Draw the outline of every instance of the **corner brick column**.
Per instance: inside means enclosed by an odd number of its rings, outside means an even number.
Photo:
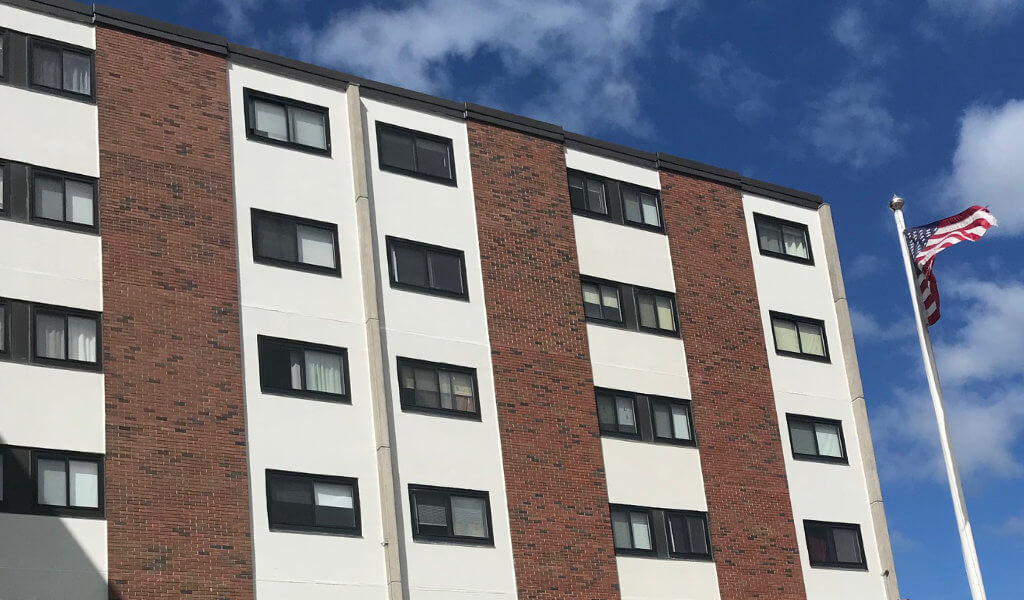
[[[694,425],[700,440],[700,455],[709,513],[709,523],[722,600],[802,600],[806,599],[763,330],[740,192],[736,189],[664,171],[660,171],[665,218],[675,278],[681,329],[685,345],[691,386]]]
[[[520,600],[542,599],[617,600],[619,596],[617,571],[611,533],[607,491],[580,292],[574,229],[569,205],[564,150],[559,143],[470,120],[467,124],[487,311],[517,585]]]
[[[96,84],[99,112],[100,178],[100,225],[103,260],[103,349],[106,413],[106,496],[110,597],[127,600],[184,597],[197,600],[251,599],[253,595],[249,507],[229,125],[226,59],[115,29],[96,27]]]

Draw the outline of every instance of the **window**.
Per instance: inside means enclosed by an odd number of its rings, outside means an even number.
[[[844,440],[840,421],[819,418],[800,415],[787,414],[788,425],[791,445],[794,458],[819,461],[847,463]]]
[[[462,251],[434,246],[396,238],[388,237],[387,242],[390,273],[392,287],[412,289],[438,295],[468,299],[468,293],[465,286],[465,268],[464,255]]]
[[[662,226],[659,196],[654,192],[631,186],[623,185],[621,191],[625,221],[636,224],[658,229]]]
[[[771,312],[770,315],[777,354],[805,358],[829,363],[829,358],[823,321],[779,313]]]
[[[271,529],[289,531],[309,531],[360,535],[361,529],[357,480],[350,478],[267,470],[266,479],[268,502],[268,516]]]
[[[52,307],[36,307],[34,311],[34,356],[37,362],[52,362],[70,366],[75,365],[96,368],[99,364],[98,350],[99,324],[99,317],[94,314]]]
[[[326,108],[246,89],[243,94],[246,105],[246,124],[248,137],[278,145],[330,155],[330,142],[328,109]]]
[[[37,504],[41,506],[64,507],[90,509],[98,509],[100,505],[100,463],[96,460],[73,459],[65,455],[43,453],[38,453],[36,459]]]
[[[96,181],[45,171],[33,171],[33,189],[32,216],[34,220],[60,224],[67,227],[96,230]]]
[[[599,425],[602,433],[632,437],[639,437],[636,415],[636,403],[634,395],[601,390],[596,393]]]
[[[642,394],[626,391],[597,388],[596,393],[598,422],[602,436],[610,437],[623,437],[647,442],[690,446],[697,445],[693,430],[690,402],[687,400]]]
[[[104,511],[104,459],[102,455],[59,450],[10,446],[0,446],[0,511],[8,513],[60,516],[102,518]]]
[[[755,214],[754,218],[760,253],[766,256],[771,256],[808,264],[813,264],[809,242],[808,229],[804,224],[779,219],[760,214]]]
[[[640,329],[676,333],[675,303],[673,295],[667,293],[644,289],[636,291],[636,299]]]
[[[378,155],[380,169],[455,185],[455,172],[453,164],[453,140],[416,131],[378,122],[377,127]]]
[[[257,262],[314,272],[321,272],[340,275],[337,225],[253,209],[252,213],[254,254]]]
[[[0,301],[0,355],[5,355],[8,351],[7,333],[8,331],[7,318],[8,313],[7,310],[7,303],[3,301]]]
[[[651,520],[651,509],[616,507],[612,507],[611,514],[614,547],[617,552],[624,551],[628,553],[655,553],[652,533]]]
[[[811,566],[824,567],[833,567],[853,569],[867,569],[863,548],[863,544],[859,525],[854,524],[832,523],[816,521],[804,521],[804,526],[809,557]]]
[[[604,180],[581,173],[569,172],[568,177],[571,206],[574,211],[608,216],[607,193]]]
[[[620,294],[618,286],[588,281],[581,281],[585,314],[588,320],[603,321],[613,323],[623,323]]]
[[[47,42],[32,39],[30,52],[31,62],[31,85],[35,87],[75,97],[92,98],[93,60],[93,52],[82,49],[75,49]]]
[[[344,349],[335,347],[263,336],[258,336],[261,387],[266,392],[294,396],[346,401],[348,396],[347,383],[348,375],[347,354]]]
[[[654,438],[658,441],[666,441],[676,443],[693,443],[692,424],[689,402],[663,398],[653,398],[650,400],[653,425]]]
[[[414,539],[489,545],[493,544],[490,515],[489,498],[487,492],[409,485],[413,533]]]
[[[401,405],[404,410],[437,412],[454,416],[465,416],[479,418],[479,408],[477,399],[475,370],[467,368],[399,358],[398,363]]]
[[[666,511],[666,522],[668,530],[668,536],[669,552],[671,556],[687,558],[711,558],[711,544],[707,524],[707,517],[706,513],[688,511]]]

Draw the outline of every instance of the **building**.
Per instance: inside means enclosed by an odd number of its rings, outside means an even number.
[[[894,600],[898,595],[829,207],[814,196],[683,159],[620,147],[519,116],[412,92],[238,46],[221,38],[114,10],[57,0],[1,0],[0,153],[3,181],[0,268],[0,599],[135,598],[417,600],[488,599]]]

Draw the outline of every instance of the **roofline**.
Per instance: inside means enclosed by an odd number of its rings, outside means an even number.
[[[662,153],[653,153],[566,131],[561,126],[471,103],[462,103],[367,79],[230,42],[224,37],[150,18],[106,6],[84,4],[68,0],[0,0],[2,3],[74,21],[99,24],[124,30],[202,51],[221,55],[236,63],[329,88],[344,90],[350,85],[359,85],[365,97],[385,101],[416,110],[429,112],[452,118],[483,122],[558,142],[567,147],[648,168],[665,170],[722,184],[741,190],[807,208],[817,209],[823,202],[820,196],[743,176],[734,171]]]

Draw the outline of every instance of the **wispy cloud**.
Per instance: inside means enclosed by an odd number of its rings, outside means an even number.
[[[884,343],[911,338],[914,334],[914,323],[910,318],[905,316],[888,323],[884,323],[872,314],[852,307],[850,312],[853,329],[857,340],[863,344],[871,344]]]
[[[938,362],[943,376],[957,383],[966,383],[977,380],[1024,378],[1024,287],[1020,282],[997,283],[948,279],[941,291],[946,298],[966,301],[971,309],[962,313],[967,317],[956,336],[944,337],[936,346]]]
[[[879,256],[871,254],[861,254],[846,263],[843,268],[844,275],[851,280],[859,279],[873,275],[877,273],[883,268],[884,262]]]
[[[906,129],[905,125],[897,121],[885,104],[887,93],[883,85],[877,80],[851,79],[828,91],[822,98],[811,103],[811,117],[804,123],[803,132],[811,146],[827,161],[851,166],[858,169],[881,164],[901,152],[903,147],[900,139]]]
[[[740,120],[746,123],[751,123],[770,114],[773,109],[771,97],[778,85],[777,81],[755,70],[743,59],[732,45],[726,44],[718,49],[700,54],[684,51],[676,51],[676,58],[689,66],[695,77],[693,88],[698,97],[709,104],[728,108]]]
[[[1020,0],[928,0],[929,9],[938,14],[964,20],[974,26],[1004,25],[1010,22],[1024,7],[1024,1]]]
[[[850,4],[838,11],[832,22],[831,31],[834,39],[851,53],[855,60],[871,65],[879,65],[885,62],[891,50],[882,44],[868,24],[866,15],[858,5]]]

